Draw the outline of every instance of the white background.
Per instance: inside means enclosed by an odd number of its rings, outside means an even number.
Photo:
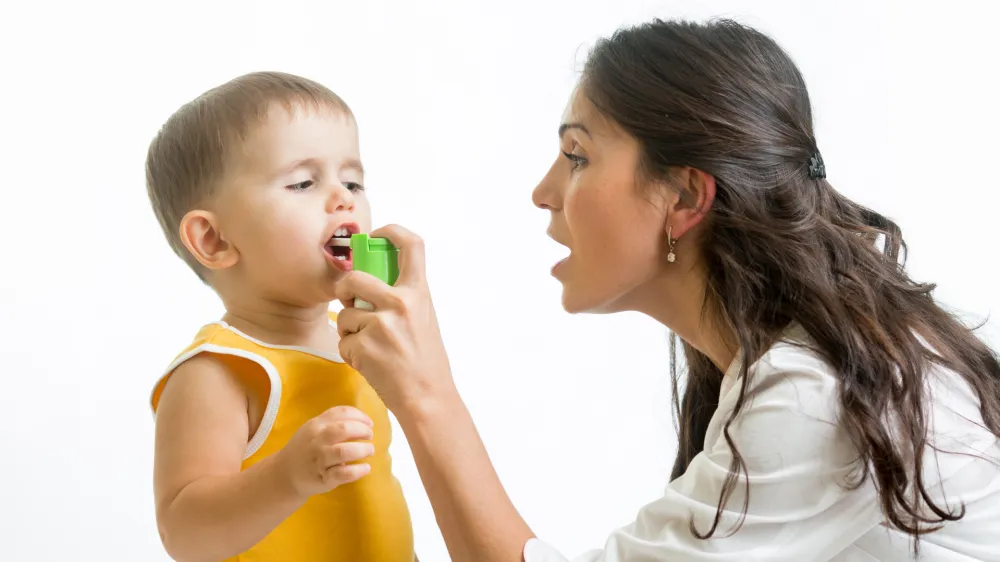
[[[143,162],[148,142],[171,112],[203,91],[244,72],[275,68],[323,81],[347,100],[358,118],[376,224],[399,222],[424,235],[429,249],[429,274],[458,382],[512,499],[537,533],[570,554],[600,545],[611,528],[628,522],[643,503],[659,496],[676,447],[670,421],[666,330],[638,315],[569,317],[559,307],[559,288],[546,272],[561,252],[543,236],[548,216],[530,206],[529,193],[557,153],[556,126],[589,44],[622,24],[659,17],[731,15],[773,34],[799,62],[812,92],[819,141],[831,180],[840,190],[900,221],[911,247],[910,270],[916,278],[940,283],[939,298],[979,319],[998,308],[995,224],[998,182],[996,1],[765,0],[452,2],[263,1],[47,2],[4,0],[0,4],[0,180],[0,561],[165,560],[155,528],[151,484],[153,424],[146,399],[155,378],[202,324],[220,315],[218,300],[170,253],[145,197]],[[425,562],[448,560],[406,445],[397,431],[396,466],[413,511],[418,553]],[[1000,345],[991,324],[984,334]]]

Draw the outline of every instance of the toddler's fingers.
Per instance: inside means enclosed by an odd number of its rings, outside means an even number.
[[[373,422],[369,416],[359,409],[349,406],[336,406],[326,411],[321,415],[325,422],[331,423],[341,421],[355,420],[373,427]]]
[[[370,473],[371,469],[370,465],[366,463],[360,464],[342,464],[331,467],[324,472],[324,484],[332,489],[338,486],[356,481]]]
[[[354,420],[336,420],[338,421],[329,422],[324,425],[320,433],[320,437],[321,443],[329,445],[351,441],[367,441],[373,439],[373,432],[372,427],[362,422]]]
[[[371,443],[361,442],[348,442],[334,445],[323,450],[320,455],[322,466],[326,469],[338,465],[359,461],[370,457],[375,454],[374,447]]]

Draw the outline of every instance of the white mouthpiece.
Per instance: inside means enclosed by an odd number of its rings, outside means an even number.
[[[354,307],[359,309],[372,311],[374,308],[372,304],[360,299],[355,298],[354,303]]]
[[[351,242],[350,238],[333,238],[329,241],[328,245],[332,246],[349,247]]]

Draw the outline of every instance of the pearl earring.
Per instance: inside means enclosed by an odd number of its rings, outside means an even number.
[[[673,239],[671,235],[672,231],[672,227],[668,225],[668,248],[667,261],[673,264],[676,260],[675,245],[676,240]]]

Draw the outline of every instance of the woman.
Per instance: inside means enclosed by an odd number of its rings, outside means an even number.
[[[568,312],[639,311],[659,320],[683,341],[688,372],[682,400],[674,400],[681,420],[678,457],[666,493],[642,509],[634,523],[613,533],[603,547],[578,560],[613,562],[659,560],[907,560],[917,551],[929,560],[1000,560],[1000,366],[994,353],[930,297],[933,286],[913,282],[896,259],[904,243],[894,222],[841,196],[830,184],[813,133],[809,99],[800,72],[777,44],[757,31],[729,21],[700,24],[658,21],[619,32],[595,46],[559,129],[562,153],[533,193],[535,205],[552,213],[549,235],[571,251],[552,271],[563,285],[563,304]],[[554,562],[566,559],[536,540],[505,494],[452,380],[424,275],[422,246],[414,235],[394,226],[380,231],[401,246],[401,280],[392,288],[355,272],[338,285],[338,298],[349,304],[355,296],[376,304],[374,313],[349,308],[340,315],[341,354],[371,381],[404,429],[451,555],[458,562]]]

